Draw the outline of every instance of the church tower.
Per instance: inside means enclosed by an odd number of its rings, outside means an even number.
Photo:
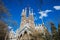
[[[18,29],[16,33],[17,35],[16,36],[17,38],[15,39],[20,40],[36,40],[34,39],[39,40],[44,40],[45,38],[46,33],[48,38],[49,34],[47,30],[44,25],[44,23],[39,25],[36,27],[34,21],[33,9],[30,9],[30,7],[27,11],[27,8],[24,9],[22,11],[21,17],[22,15],[21,19],[20,28]],[[29,15],[28,16],[25,14],[29,13]],[[43,34],[42,36],[37,36],[40,35]]]
[[[31,11],[29,7],[29,16],[27,17],[26,18],[27,8],[26,8],[22,10],[22,16],[21,14],[22,18],[21,19],[20,30],[24,27],[24,24],[25,26],[28,22],[29,26],[29,27],[34,28],[34,19],[33,12],[33,8]]]
[[[34,18],[33,13],[33,9],[31,9],[31,11],[29,7],[29,17],[28,16],[29,23],[31,28],[34,28],[35,24],[34,26]]]
[[[26,16],[27,8],[26,8],[22,10],[21,19],[20,29],[22,29],[26,23]]]

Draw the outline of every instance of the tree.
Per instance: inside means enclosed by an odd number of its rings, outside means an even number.
[[[0,19],[7,18],[5,17],[10,16],[10,13],[8,11],[6,7],[5,9],[3,2],[0,0]]]
[[[45,40],[45,38],[44,33],[40,33],[39,31],[35,30],[31,36],[35,39],[33,40]]]
[[[60,40],[60,24],[58,24],[58,40]]]
[[[8,34],[8,26],[2,21],[0,21],[0,40],[5,40],[6,38],[5,39],[6,34]],[[8,36],[9,35],[7,35],[7,36]]]
[[[0,20],[4,21],[8,24],[10,23],[16,26],[17,24],[17,22],[12,20],[11,19],[12,15],[11,17],[11,14],[6,7],[5,7],[3,2],[1,1],[3,0],[0,0]],[[6,19],[7,21],[4,20]]]
[[[13,24],[14,25],[18,24],[14,21],[13,21],[10,19],[11,15],[8,11],[6,7],[4,5],[2,1],[3,0],[0,0],[0,39],[3,40],[9,40],[7,39],[6,39],[9,33],[7,32],[9,32],[8,29],[9,31],[8,27],[9,23]],[[7,19],[7,21],[4,20]],[[6,26],[6,24],[7,24],[7,25]]]
[[[52,40],[57,40],[57,30],[53,23],[51,21],[51,30],[52,36]]]

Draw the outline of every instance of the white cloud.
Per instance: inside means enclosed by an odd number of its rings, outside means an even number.
[[[47,13],[53,11],[51,10],[46,10],[45,12]]]
[[[10,29],[12,29],[12,27],[10,26],[7,27]]]
[[[51,10],[44,10],[46,11],[42,11],[38,12],[42,15],[38,18],[42,19],[43,17],[47,17],[48,16],[47,13],[53,11]]]
[[[11,26],[8,26],[9,30],[10,28],[10,32],[11,34],[9,35],[15,37],[16,35],[15,36],[16,33]]]
[[[13,29],[9,32],[13,32],[11,33],[16,34]]]
[[[60,10],[60,6],[55,6],[53,7],[57,10]]]
[[[12,30],[9,31],[15,34],[15,32],[14,32],[12,27],[10,26],[7,27]]]

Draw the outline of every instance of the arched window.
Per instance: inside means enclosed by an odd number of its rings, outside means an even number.
[[[27,34],[27,31],[25,31],[24,34]]]
[[[22,34],[19,36],[22,37]]]

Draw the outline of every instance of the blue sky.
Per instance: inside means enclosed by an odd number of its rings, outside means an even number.
[[[3,0],[5,6],[11,14],[12,16],[12,18],[11,19],[16,21],[18,25],[19,26],[13,26],[15,27],[11,26],[14,30],[15,30],[20,27],[21,18],[21,14],[22,8],[23,10],[26,6],[27,8],[30,7],[32,8],[34,12],[34,17],[37,19],[33,21],[36,23],[34,24],[38,24],[37,25],[42,23],[41,19],[39,18],[41,15],[39,13],[40,10],[44,11],[47,10],[51,10],[51,12],[47,13],[48,16],[43,18],[44,23],[45,25],[48,29],[49,31],[50,29],[49,24],[47,24],[51,21],[54,22],[54,23],[56,26],[57,27],[59,20],[60,20],[60,0]],[[57,10],[56,8],[58,7],[54,8],[56,7],[54,6],[59,6],[59,8]]]

